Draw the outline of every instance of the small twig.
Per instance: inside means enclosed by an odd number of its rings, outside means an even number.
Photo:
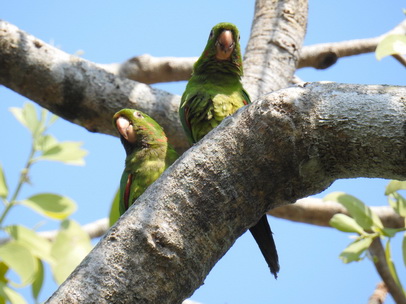
[[[369,299],[368,302],[368,304],[383,304],[385,301],[388,291],[388,290],[384,282],[380,282],[376,287],[373,293]]]
[[[386,286],[389,292],[397,304],[406,304],[406,297],[401,287],[397,285],[393,277],[390,272],[389,267],[386,260],[385,255],[384,249],[380,238],[375,238],[370,247],[369,251],[373,259],[373,262],[378,272]]]

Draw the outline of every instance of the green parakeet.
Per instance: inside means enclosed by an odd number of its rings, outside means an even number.
[[[232,114],[238,109],[251,102],[248,94],[244,89],[241,82],[243,71],[242,60],[239,42],[239,32],[236,26],[230,23],[219,23],[213,27],[210,33],[207,44],[201,56],[194,65],[192,75],[182,96],[179,112],[181,122],[191,143],[196,143],[210,131],[221,123],[224,118]],[[278,256],[271,230],[265,214],[250,230],[256,241],[272,273],[276,279],[279,268]]]
[[[120,215],[122,215],[146,189],[149,185],[153,183],[163,172],[167,168],[179,157],[176,151],[171,147],[161,126],[149,116],[139,111],[131,109],[124,109],[113,115],[113,123],[120,135],[120,138],[127,155],[125,162],[125,168],[122,175],[120,185],[120,204],[119,202]]]

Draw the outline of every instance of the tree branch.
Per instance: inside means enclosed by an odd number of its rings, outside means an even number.
[[[36,102],[40,105],[67,120],[82,126],[90,131],[116,135],[115,131],[110,120],[115,112],[126,107],[138,109],[149,114],[163,126],[171,142],[178,151],[184,151],[189,147],[178,117],[179,96],[170,94],[164,91],[152,88],[146,85],[115,76],[94,64],[83,59],[68,54],[20,30],[16,27],[0,19],[0,83]]]
[[[176,303],[191,295],[196,288],[201,285],[209,271],[231,246],[237,238],[258,220],[266,210],[291,203],[300,198],[322,191],[336,179],[360,176],[406,179],[405,123],[406,119],[405,87],[348,85],[329,83],[319,84],[315,83],[302,87],[296,87],[277,91],[237,112],[181,156],[138,200],[109,231],[89,255],[50,299],[47,303],[82,303],[87,302],[112,303],[112,299],[120,299],[120,303]]]
[[[197,57],[176,58],[172,57],[153,57],[148,54],[134,57],[123,63],[116,63],[99,65],[113,74],[148,84],[173,81],[188,80],[192,72],[193,63],[197,60]],[[374,52],[378,44],[383,37],[389,34],[402,34],[406,35],[406,20],[405,20],[386,33],[377,37],[319,44],[307,46],[303,46],[297,68],[312,67],[318,69],[325,69],[336,63],[339,58],[367,53]],[[398,60],[402,65],[406,66],[406,61],[403,56],[395,55],[394,58]]]
[[[406,304],[406,297],[401,287],[397,285],[395,281],[390,272],[389,267],[386,260],[384,249],[381,242],[380,238],[375,238],[370,247],[369,251],[372,256],[374,264],[380,276],[383,280],[389,292],[397,304]]]
[[[345,207],[340,204],[335,202],[325,201],[315,198],[303,198],[305,199],[300,199],[294,204],[280,207],[270,210],[267,214],[277,217],[293,221],[316,225],[326,227],[331,227],[329,224],[330,219],[336,214],[340,213],[349,215]],[[370,207],[374,213],[376,213],[386,228],[404,228],[404,218],[399,215],[389,206],[382,206],[376,207]]]
[[[374,52],[378,44],[383,38],[389,34],[401,34],[406,35],[406,20],[404,20],[394,28],[388,32],[377,37],[365,39],[360,39],[331,43],[325,43],[304,47],[301,53],[301,59],[299,62],[298,68],[309,67],[313,67],[317,69],[326,69],[335,63],[339,58],[367,53]]]
[[[188,57],[184,58],[176,57],[154,57],[148,54],[138,56],[134,57],[122,63],[103,64],[99,64],[99,66],[116,75],[143,83],[148,84],[186,80],[190,78],[193,66],[198,57]]]
[[[244,56],[244,86],[254,101],[260,95],[288,86],[295,72],[306,30],[307,20],[307,8],[308,4],[306,0],[281,1],[265,0],[258,0],[255,6],[254,20],[252,25],[250,38]]]

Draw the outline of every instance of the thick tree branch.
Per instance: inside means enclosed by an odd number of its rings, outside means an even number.
[[[369,251],[373,259],[374,264],[379,274],[383,280],[389,292],[397,304],[406,304],[406,297],[402,287],[397,285],[395,281],[390,272],[389,267],[386,260],[384,248],[383,247],[380,238],[375,238],[370,247]]]
[[[27,97],[67,120],[80,125],[93,132],[99,132],[109,134],[116,134],[111,122],[112,115],[117,111],[126,107],[135,108],[147,113],[156,119],[164,128],[172,144],[180,151],[186,150],[189,146],[179,121],[177,111],[179,103],[179,97],[134,81],[118,77],[110,73],[90,62],[68,54],[39,40],[8,23],[0,20],[0,83]]]
[[[307,20],[307,8],[308,4],[306,0],[277,1],[273,0],[261,0],[256,1],[254,17],[249,41],[244,56],[244,86],[254,101],[260,95],[288,86],[295,72],[306,30]]]
[[[406,87],[346,85],[324,83],[286,89],[269,94],[265,98],[242,109],[227,119],[200,142],[191,148],[152,185],[106,235],[89,255],[50,299],[47,303],[88,303],[95,299],[100,303],[176,303],[189,296],[203,281],[210,270],[243,232],[257,221],[266,210],[290,203],[325,189],[336,179],[360,176],[406,179],[406,143],[405,139],[406,103],[404,99]]]

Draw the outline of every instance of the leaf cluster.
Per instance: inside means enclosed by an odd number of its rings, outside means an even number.
[[[403,233],[402,250],[404,263],[406,266],[406,221],[404,228],[395,229],[384,227],[379,217],[366,205],[362,201],[351,195],[340,192],[335,192],[324,197],[324,201],[334,201],[343,205],[347,210],[349,215],[343,214],[335,214],[330,221],[331,226],[343,232],[355,233],[359,236],[346,248],[341,252],[340,257],[344,263],[348,263],[361,260],[368,256],[368,250],[375,238],[386,239],[385,252],[385,258],[391,274],[398,286],[402,287],[394,264],[392,259],[390,241],[398,233]],[[392,180],[386,187],[385,195],[387,196],[388,202],[395,212],[402,217],[406,218],[406,199],[398,192],[401,190],[406,190],[406,181],[400,181]]]
[[[77,165],[83,165],[87,151],[81,148],[81,142],[60,142],[51,135],[46,134],[49,127],[55,123],[58,117],[52,114],[48,120],[48,113],[44,108],[38,117],[34,105],[26,103],[22,108],[11,108],[10,111],[19,122],[28,129],[32,137],[31,151],[26,164],[21,172],[19,181],[14,192],[10,193],[3,167],[0,164],[0,198],[3,202],[4,208],[0,215],[0,229],[9,236],[9,241],[0,245],[0,304],[8,302],[13,303],[25,303],[27,302],[15,289],[31,285],[33,298],[37,301],[44,279],[44,263],[49,263],[54,279],[58,284],[62,283],[87,254],[91,248],[90,238],[81,228],[79,224],[68,217],[77,210],[76,203],[68,197],[52,193],[39,193],[23,199],[18,199],[22,186],[30,181],[29,174],[32,165],[41,161],[58,161],[66,164]],[[46,218],[60,221],[60,229],[53,241],[44,238],[33,229],[20,225],[12,225],[4,226],[4,220],[11,210],[18,205],[26,207]],[[10,279],[9,272],[16,273],[21,282],[15,282]]]

